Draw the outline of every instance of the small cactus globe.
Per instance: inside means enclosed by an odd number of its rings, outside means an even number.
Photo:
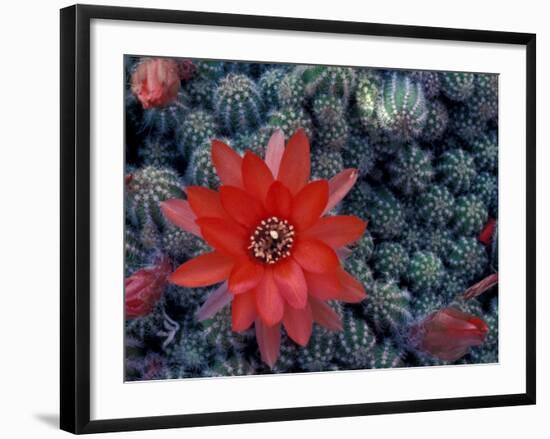
[[[346,370],[489,363],[499,362],[498,287],[494,285],[472,299],[466,292],[494,278],[498,271],[499,159],[499,92],[498,75],[467,72],[415,71],[356,66],[267,63],[131,55],[124,58],[125,121],[124,226],[125,377],[137,381],[293,373],[325,373]],[[476,335],[463,328],[475,323]]]

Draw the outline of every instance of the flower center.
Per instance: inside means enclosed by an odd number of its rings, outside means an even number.
[[[290,256],[290,251],[293,245],[295,232],[293,225],[289,224],[287,220],[283,220],[273,216],[262,221],[256,228],[250,238],[250,244],[248,248],[254,257],[260,261],[267,264],[274,264],[279,260]]]

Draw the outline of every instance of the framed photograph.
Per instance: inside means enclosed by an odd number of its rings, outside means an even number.
[[[61,10],[61,428],[74,433],[87,433],[535,404],[535,38],[533,34],[195,12],[76,5]]]

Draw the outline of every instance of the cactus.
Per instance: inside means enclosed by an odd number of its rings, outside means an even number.
[[[440,76],[438,72],[428,71],[416,71],[411,73],[411,77],[422,85],[426,97],[430,99],[435,97],[439,95],[441,90],[441,80]]]
[[[336,342],[336,337],[335,333],[315,325],[314,326],[310,340],[307,346],[296,349],[297,363],[302,370],[313,372],[322,371],[330,369],[335,354]]]
[[[177,338],[176,342],[168,346],[166,350],[168,356],[170,360],[168,367],[168,374],[173,379],[184,378],[188,376],[192,376],[197,373],[203,373],[207,368],[212,358],[212,351],[205,338],[200,332],[186,333],[181,332]]]
[[[386,241],[377,246],[376,246],[373,257],[373,264],[376,274],[383,279],[390,279],[399,280],[402,275],[406,272],[409,261],[408,254],[403,246],[398,243]]]
[[[409,76],[394,72],[384,81],[383,90],[378,101],[377,110],[378,120],[381,126],[391,137],[398,138],[402,141],[409,141],[419,136],[424,128],[428,113],[424,93],[420,84],[412,80]]]
[[[478,234],[486,223],[488,219],[488,212],[482,200],[479,196],[472,194],[464,195],[456,199],[454,218],[453,223],[455,231],[460,234],[465,235]]]
[[[310,116],[301,108],[296,109],[292,108],[285,108],[270,114],[268,120],[267,125],[271,131],[275,131],[278,127],[282,130],[286,138],[288,138],[297,130],[302,128],[311,139],[313,131],[313,124]]]
[[[373,286],[374,280],[372,272],[369,266],[366,261],[360,258],[356,255],[353,255],[347,259],[346,258],[345,264],[346,270],[351,274],[364,285],[368,291]]]
[[[342,155],[345,168],[356,168],[361,176],[368,176],[373,170],[376,163],[376,153],[369,141],[367,137],[350,136],[347,144],[342,147]]]
[[[175,134],[190,108],[191,100],[190,96],[185,92],[180,90],[175,101],[169,105],[142,110],[142,117],[139,123],[140,127],[140,131],[154,137],[169,137]]]
[[[475,85],[475,75],[471,73],[461,72],[445,72],[440,74],[443,93],[450,99],[454,101],[463,101],[470,97],[474,91]]]
[[[197,147],[204,144],[209,144],[211,140],[216,137],[217,127],[214,117],[208,112],[199,109],[188,113],[182,122],[179,129],[180,137],[180,141],[178,147],[181,154],[186,156]]]
[[[425,125],[420,137],[425,141],[431,142],[442,138],[448,125],[449,119],[449,115],[446,106],[439,100],[434,100],[427,103],[428,111]]]
[[[418,251],[411,257],[407,272],[407,276],[410,285],[413,292],[420,292],[433,291],[439,287],[444,273],[444,268],[440,258],[435,253],[427,251]]]
[[[376,338],[372,331],[364,320],[359,317],[356,317],[351,309],[345,309],[343,315],[343,330],[338,333],[336,348],[337,357],[347,368],[357,369],[368,368],[370,363],[370,351],[376,346]]]
[[[173,166],[174,161],[176,158],[176,152],[173,144],[161,138],[147,138],[144,143],[138,151],[138,155],[142,159],[145,166],[164,167],[169,167]]]
[[[214,377],[221,376],[237,376],[252,375],[256,373],[258,366],[255,361],[250,361],[248,358],[241,354],[234,354],[227,358],[217,357],[213,364],[206,375]]]
[[[453,302],[466,290],[468,286],[467,282],[464,277],[455,272],[447,270],[444,274],[442,280],[441,285],[439,291],[439,295],[442,299],[446,305]]]
[[[483,121],[494,119],[498,116],[498,75],[483,74],[485,75],[475,75],[475,88],[474,92],[467,102],[467,104],[472,112],[478,116]]]
[[[446,304],[443,296],[433,291],[422,291],[421,294],[416,294],[413,298],[411,305],[412,312],[416,320],[421,320],[434,312],[444,308]]]
[[[476,279],[483,274],[487,267],[488,259],[486,251],[482,244],[478,242],[476,238],[461,237],[454,242],[447,257],[447,263],[451,269],[467,282],[472,281]]]
[[[498,362],[498,336],[499,332],[498,309],[498,299],[493,299],[490,305],[490,311],[482,316],[483,318],[489,328],[489,331],[485,339],[484,343],[480,346],[472,348],[470,352],[470,356],[475,363],[494,363]]]
[[[207,110],[212,111],[214,107],[214,93],[217,87],[217,82],[209,79],[205,79],[203,80],[194,80],[189,82],[186,86],[186,90],[190,98],[192,103],[195,107]]]
[[[469,153],[461,149],[453,149],[443,153],[438,162],[437,171],[440,181],[449,188],[454,195],[462,192],[468,191],[476,175],[473,159]]]
[[[344,103],[347,103],[355,90],[356,82],[356,74],[354,69],[346,67],[326,66],[296,66],[294,73],[300,76],[305,85],[306,95],[311,96],[318,94],[328,94],[338,98]]]
[[[235,138],[232,146],[237,150],[244,152],[248,150],[263,158],[265,156],[266,148],[272,134],[272,130],[268,127],[261,127],[251,133],[243,133]]]
[[[445,186],[435,185],[431,185],[427,190],[418,195],[416,202],[416,212],[419,218],[429,225],[439,226],[443,226],[447,224],[453,216],[454,206],[454,198],[447,188]]]
[[[193,253],[199,248],[202,252],[204,248],[202,243],[204,241],[189,233],[177,227],[168,224],[162,235],[162,247],[167,254],[176,259],[180,259]]]
[[[369,369],[395,368],[403,366],[403,359],[404,355],[403,352],[394,345],[391,340],[385,339],[374,348],[371,352],[369,364]]]
[[[215,92],[214,105],[215,113],[219,124],[226,132],[231,134],[251,131],[263,122],[264,114],[264,107],[261,92],[253,81],[247,76],[240,74],[230,74],[221,80]]]
[[[167,168],[157,168],[152,166],[148,166],[138,170],[127,177],[126,193],[128,202],[127,207],[127,211],[130,218],[133,223],[142,226],[149,220],[153,220],[159,225],[163,224],[163,217],[160,211],[160,203],[171,198],[182,198],[183,194],[181,190],[180,178],[174,170]]]
[[[426,189],[434,174],[432,166],[431,156],[428,152],[413,144],[411,144],[399,150],[395,159],[389,163],[388,168],[391,178],[390,183],[403,194],[409,196]]]
[[[380,332],[384,332],[387,330],[394,331],[399,327],[410,320],[412,316],[410,310],[410,293],[406,290],[399,288],[398,284],[393,281],[384,281],[375,283],[373,288],[369,292],[369,296],[362,302],[365,314],[373,324],[375,329]]]
[[[148,252],[140,241],[139,231],[134,229],[130,224],[125,227],[125,276],[129,276],[133,272],[145,265],[146,260],[148,256]]]
[[[364,127],[371,127],[376,118],[376,110],[378,101],[382,86],[382,78],[379,74],[369,72],[361,75],[358,80],[357,88],[355,97],[356,99],[356,105],[360,121]]]
[[[475,139],[470,145],[471,150],[477,167],[480,171],[495,172],[498,165],[498,141],[496,132],[492,131]]]
[[[289,107],[300,106],[304,103],[305,97],[305,86],[302,80],[299,76],[292,73],[287,73],[280,81],[277,87],[277,97],[279,105],[283,107]]]
[[[477,194],[488,209],[491,216],[496,218],[498,215],[498,178],[495,176],[486,172],[480,172],[477,176],[472,185],[472,193]]]
[[[381,189],[370,191],[369,195],[365,195],[366,201],[366,209],[370,218],[369,227],[372,234],[381,238],[390,239],[399,236],[405,227],[405,216],[402,204],[398,200],[389,190],[380,188]],[[360,214],[364,210],[358,209],[353,209],[354,212]]]
[[[330,124],[325,124],[318,128],[316,140],[320,147],[333,150],[338,151],[347,143],[349,136],[349,127],[345,119],[338,119]]]
[[[326,125],[337,123],[344,119],[346,110],[341,101],[337,98],[331,95],[321,94],[314,99],[312,106],[312,112],[318,125],[322,127]]]
[[[324,179],[329,179],[333,176],[342,171],[344,167],[342,156],[338,151],[330,150],[317,150],[315,154],[312,155],[311,160],[311,177],[313,180]]]
[[[407,226],[401,235],[398,242],[403,246],[407,253],[412,253],[421,249],[424,247],[424,228],[415,220],[413,215],[407,215],[407,221],[406,219]]]
[[[423,249],[430,251],[434,253],[441,258],[445,257],[450,249],[454,241],[454,237],[450,230],[446,228],[428,228],[430,229],[425,229],[422,235]]]
[[[220,183],[219,178],[213,165],[211,158],[211,142],[206,142],[193,150],[187,170],[186,180],[195,185],[208,187],[212,189],[217,189]]]
[[[450,115],[450,128],[459,138],[468,143],[475,141],[475,139],[482,135],[487,126],[487,122],[479,117],[468,105],[459,105],[451,110]]]
[[[270,109],[278,107],[280,103],[279,98],[279,86],[283,79],[288,74],[283,69],[277,68],[272,68],[263,73],[258,82],[259,87],[261,91],[266,108]]]
[[[374,242],[371,234],[369,230],[365,230],[365,232],[361,238],[353,244],[350,247],[354,259],[358,259],[364,261],[369,261],[373,253],[374,249]]]

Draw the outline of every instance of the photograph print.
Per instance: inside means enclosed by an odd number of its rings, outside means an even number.
[[[125,252],[124,256],[125,346],[125,380],[136,381],[414,367],[445,367],[498,362],[498,75],[493,73],[391,69],[363,66],[308,65],[128,55],[124,57],[125,180]]]

